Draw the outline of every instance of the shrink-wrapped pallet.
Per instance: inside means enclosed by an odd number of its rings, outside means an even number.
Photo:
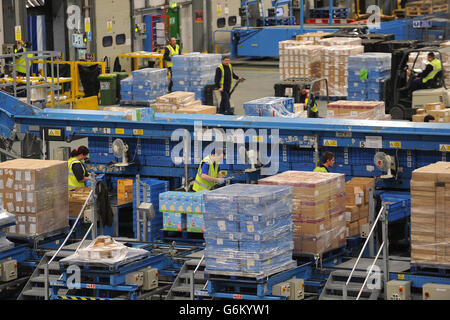
[[[68,171],[67,162],[24,159],[19,159],[0,163],[0,192],[3,196],[3,203],[5,210],[16,215],[17,219],[17,225],[9,228],[9,233],[24,236],[33,236],[52,232],[64,228],[68,226],[69,209],[68,202]]]
[[[230,272],[261,275],[273,274],[277,269],[292,265],[292,252],[293,248],[292,233],[292,188],[279,186],[246,185],[236,184],[209,192],[204,195],[205,207],[205,237],[206,245],[205,254],[207,271],[224,272]]]
[[[293,187],[293,211],[292,216],[294,224],[294,252],[297,254],[318,254],[345,245],[346,220],[345,211],[345,177],[341,174],[290,171],[259,180],[259,185],[280,185]]]

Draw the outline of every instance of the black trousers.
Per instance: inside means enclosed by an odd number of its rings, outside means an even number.
[[[422,79],[417,79],[413,81],[411,85],[411,92],[422,89],[424,89],[426,88],[426,84],[423,83]]]
[[[219,111],[220,114],[231,113],[232,113],[230,102],[230,93],[231,92],[223,90],[221,94],[221,101]]]
[[[173,78],[172,68],[168,68],[168,72],[170,75],[170,80],[168,86],[168,90],[171,94],[173,86],[173,81],[172,76]]]

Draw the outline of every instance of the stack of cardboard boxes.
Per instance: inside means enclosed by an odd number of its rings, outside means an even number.
[[[321,73],[322,46],[303,44],[296,46],[288,46],[280,52],[280,75],[282,80],[295,77],[319,77]]]
[[[309,33],[305,33],[297,36],[296,39],[298,41],[312,41],[315,43],[313,44],[318,44],[319,40],[323,39],[326,36],[328,36],[332,34],[333,33],[329,33],[318,31],[320,32]]]
[[[357,119],[366,120],[388,120],[391,118],[385,114],[385,102],[359,101],[343,101],[338,101],[328,104],[327,118]]]
[[[321,76],[328,79],[329,93],[330,96],[347,96],[348,94],[347,87],[348,89],[348,57],[350,56],[364,53],[364,47],[361,45],[340,45],[337,41],[336,44],[323,47],[323,55],[322,64],[320,70],[322,70]],[[322,88],[323,93],[325,94],[325,88]]]
[[[205,208],[203,196],[207,191],[200,192],[193,193],[179,192],[167,192],[159,194],[159,206],[160,210],[163,214],[163,229],[167,231],[185,231],[197,233],[204,233],[205,229],[205,225],[203,215],[205,212]]]
[[[337,37],[333,37],[331,38],[327,38],[318,40],[317,43],[318,45],[331,46],[361,46],[362,44],[362,39],[360,38],[355,38]]]
[[[450,265],[450,250],[448,244],[450,241],[450,217],[446,208],[450,205],[450,164],[445,162],[440,162],[415,170],[412,175],[411,186],[411,263],[438,265]]]
[[[436,103],[430,103],[425,106],[425,109],[418,109],[416,115],[413,115],[413,122],[424,122],[425,118],[429,115],[430,115],[435,119],[430,121],[431,122],[446,123],[450,123],[450,109],[446,107],[444,103],[440,102]]]
[[[293,197],[293,212],[292,217],[294,225],[294,241],[295,245],[294,252],[298,254],[318,254],[346,245],[345,198],[345,176],[341,174],[290,171],[260,180],[258,184],[291,186],[294,188]]]
[[[90,193],[92,189],[88,187],[84,187],[86,188],[78,188],[69,192],[69,216],[77,218],[79,214],[89,196]],[[88,204],[86,208],[88,210],[90,209],[90,205]],[[84,215],[83,213],[82,218]]]
[[[185,92],[177,91],[157,98],[156,103],[151,105],[152,108],[154,108],[155,112],[162,113],[174,113],[178,110],[184,108],[188,108],[194,106],[201,105],[201,101],[195,99],[195,93],[191,92]]]
[[[24,236],[33,236],[47,233],[67,227],[69,225],[68,186],[68,171],[67,162],[21,159],[0,163],[0,194],[2,194],[3,202],[5,210],[16,215],[17,221],[17,225],[9,228],[9,234]]]
[[[346,183],[346,219],[347,227],[346,236],[351,237],[359,235],[364,225],[369,224],[369,191],[371,186],[375,193],[375,180],[372,178],[353,178],[352,180]]]

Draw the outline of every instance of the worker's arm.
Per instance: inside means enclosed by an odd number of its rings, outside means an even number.
[[[433,70],[433,66],[430,64],[428,64],[426,68],[419,76],[422,80],[423,79],[429,75]]]
[[[209,182],[219,183],[218,182],[219,178],[214,178],[206,174],[202,173],[201,177],[205,180]],[[204,163],[202,167],[202,172],[209,172],[209,165],[208,163]]]
[[[240,80],[238,81],[243,82],[247,79],[244,78],[241,78],[238,76],[233,72],[233,78],[236,80]]]
[[[164,61],[171,61],[170,52],[168,48],[165,48],[164,55]]]
[[[79,163],[76,163],[72,165],[72,171],[73,171],[75,176],[79,182],[85,181],[89,180],[87,172],[87,170],[85,175],[85,170],[83,170],[83,165]]]
[[[217,68],[216,71],[215,79],[215,83],[216,89],[221,89],[220,86],[220,82],[222,75],[221,69],[219,68]]]

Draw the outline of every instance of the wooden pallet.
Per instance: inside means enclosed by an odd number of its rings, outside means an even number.
[[[433,13],[445,12],[449,12],[449,6],[448,4],[445,4],[441,5],[437,5],[433,6]]]

